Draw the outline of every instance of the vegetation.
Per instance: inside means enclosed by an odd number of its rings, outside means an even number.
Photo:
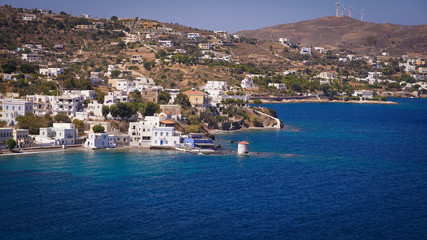
[[[10,151],[12,151],[15,147],[17,144],[15,140],[11,138],[9,139],[7,139],[5,143],[9,150]]]
[[[42,117],[38,117],[31,113],[28,112],[24,115],[19,116],[15,119],[18,121],[17,127],[20,128],[24,129],[28,129],[30,134],[39,134],[39,131],[41,127],[52,127],[53,123],[53,121],[52,117],[48,114],[47,114]]]
[[[94,133],[103,133],[105,132],[105,128],[103,126],[99,125],[96,125],[92,128]]]

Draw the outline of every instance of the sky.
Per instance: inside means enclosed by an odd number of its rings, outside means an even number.
[[[36,8],[49,9],[56,13],[63,11],[76,16],[87,13],[93,17],[108,18],[112,16],[150,19],[162,22],[175,23],[196,28],[210,30],[225,30],[232,33],[242,30],[252,30],[275,25],[315,19],[322,17],[335,15],[336,8],[335,0],[261,0],[257,1],[249,0],[147,0],[25,0],[0,0],[1,5],[7,4],[14,7],[31,9]],[[368,22],[397,24],[402,25],[412,25],[427,24],[427,0],[343,0],[344,7],[348,9],[350,3],[353,8],[352,17],[360,19],[360,10],[365,9],[364,20]]]

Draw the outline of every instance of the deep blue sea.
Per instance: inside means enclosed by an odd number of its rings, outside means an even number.
[[[392,99],[402,104],[396,105],[341,104],[337,103],[281,104],[265,105],[275,109],[286,126],[283,130],[242,131],[216,135],[217,141],[229,154],[222,156],[203,156],[172,151],[138,150],[74,151],[8,157],[0,155],[0,239],[427,239],[427,99]],[[237,145],[230,140],[247,140],[253,155],[242,157],[236,156]]]

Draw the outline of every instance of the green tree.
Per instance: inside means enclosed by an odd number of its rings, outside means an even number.
[[[139,113],[140,112],[142,116],[153,116],[155,112],[160,112],[160,105],[153,102],[148,102],[141,104],[141,105],[139,109]]]
[[[191,125],[195,125],[200,124],[200,120],[199,116],[195,115],[190,115],[188,119],[189,119],[189,124]]]
[[[8,73],[9,74],[16,71],[17,67],[17,62],[13,60],[11,61],[10,61],[6,63],[1,66],[3,70],[4,73]]]
[[[111,72],[111,78],[117,78],[121,73],[121,71],[119,70],[115,70]]]
[[[71,123],[71,119],[69,117],[66,113],[61,112],[59,113],[58,114],[54,116],[54,120],[57,122],[62,123]]]
[[[159,104],[168,104],[170,100],[170,96],[169,92],[165,91],[161,91],[159,94],[158,100]]]
[[[261,100],[257,99],[255,99],[254,101],[253,99],[253,104],[257,105],[259,107],[264,104],[263,103]]]
[[[5,142],[9,150],[10,151],[11,151],[15,148],[16,144],[17,144],[15,140],[10,138],[11,139],[7,139],[6,142]]]
[[[106,105],[103,105],[102,110],[102,115],[106,118],[110,112],[110,107]]]
[[[189,100],[188,96],[182,93],[179,93],[175,99],[175,104],[178,104],[182,107],[180,108],[186,109],[192,106],[191,105],[191,104]]]
[[[83,133],[85,129],[85,125],[83,121],[78,119],[74,119],[72,122],[75,126],[77,130],[78,128],[79,133]]]
[[[118,21],[118,17],[116,16],[112,16],[110,19],[110,21],[114,21],[112,22]]]
[[[105,132],[105,128],[104,127],[100,125],[97,125],[93,127],[93,132],[96,133],[103,133]]]

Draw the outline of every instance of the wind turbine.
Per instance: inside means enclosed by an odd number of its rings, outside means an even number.
[[[336,17],[339,17],[339,13],[340,3],[343,1],[341,0],[339,2],[335,2],[336,6]]]
[[[361,21],[363,22],[364,13],[365,9],[364,8],[361,12]]]
[[[348,15],[351,19],[352,8],[353,9],[349,3],[349,8]]]
[[[341,17],[345,16],[344,15],[344,11],[345,9],[343,4],[342,8]]]

